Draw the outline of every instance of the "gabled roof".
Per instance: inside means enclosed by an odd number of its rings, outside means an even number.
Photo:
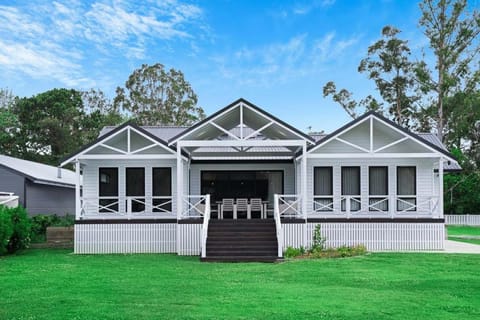
[[[252,109],[258,113],[266,118],[270,119],[276,123],[280,126],[286,129],[292,133],[313,144],[315,142],[313,138],[292,126],[281,120],[257,106],[250,102],[242,98],[240,98],[206,118],[198,122],[189,128],[180,133],[168,140],[169,145],[173,145],[179,140],[187,135],[192,133],[206,124],[210,122],[231,109],[236,108],[238,105],[243,104]]]
[[[81,154],[86,152],[91,149],[96,145],[102,142],[107,140],[111,137],[129,127],[148,137],[159,144],[164,147],[164,149],[168,150],[173,154],[177,149],[168,146],[167,142],[161,139],[155,135],[139,126],[131,121],[127,121],[121,125],[111,130],[98,138],[92,142],[84,146],[79,150],[69,155],[62,160],[60,165],[62,167],[72,161],[76,157]]]
[[[309,147],[309,151],[313,151],[342,133],[347,131],[351,128],[368,118],[372,117],[397,130],[417,141],[419,143],[444,155],[450,160],[456,162],[455,158],[443,145],[438,139],[432,138],[432,134],[425,135],[414,133],[404,128],[390,120],[378,113],[373,111],[370,111],[357,118],[331,133],[327,135],[322,137],[317,141],[315,145],[310,148]]]
[[[25,160],[4,155],[0,155],[0,165],[17,173],[23,176],[29,180],[35,183],[53,185],[57,186],[75,188],[75,174],[73,171],[65,169],[61,169],[61,178],[58,178],[58,168],[53,166],[43,164],[36,162]]]

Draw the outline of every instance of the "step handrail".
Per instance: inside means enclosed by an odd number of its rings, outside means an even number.
[[[278,257],[281,258],[283,257],[283,236],[281,222],[279,204],[279,196],[278,194],[274,194],[274,217],[276,228],[277,243],[278,249]]]
[[[208,195],[205,195],[205,209],[203,219],[202,234],[201,255],[202,258],[206,258],[206,248],[208,233],[208,229],[211,212],[210,201],[210,194],[206,194]]]

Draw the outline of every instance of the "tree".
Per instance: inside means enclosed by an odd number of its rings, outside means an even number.
[[[0,89],[0,154],[14,155],[16,146],[15,139],[15,133],[17,132],[19,123],[17,117],[13,114],[12,109],[15,103],[15,97],[11,90],[5,89]]]
[[[422,15],[419,23],[428,39],[435,58],[435,68],[430,67],[423,61],[418,64],[416,71],[423,93],[432,93],[435,102],[429,107],[434,110],[437,135],[443,142],[445,134],[445,121],[448,117],[444,108],[445,98],[455,92],[476,90],[480,79],[480,70],[473,68],[474,63],[478,61],[478,55],[480,48],[478,37],[480,33],[480,14],[475,10],[471,13],[467,11],[467,0],[423,0],[420,5]]]
[[[66,155],[78,149],[83,144],[81,136],[82,132],[82,120],[84,115],[82,102],[81,93],[72,89],[55,89],[27,98],[18,99],[13,109],[14,114],[17,116],[20,123],[20,128],[17,134],[18,154],[21,158],[50,164],[57,165],[59,160]]]
[[[409,60],[410,50],[408,46],[408,41],[397,38],[397,35],[401,32],[397,28],[390,26],[385,26],[382,30],[382,38],[368,48],[367,57],[361,60],[358,70],[360,73],[367,72],[368,78],[374,81],[377,89],[383,99],[388,105],[388,112],[392,115],[395,122],[405,127],[409,127],[409,123],[412,119],[415,112],[415,108],[414,104],[420,97],[414,93],[415,84],[414,73],[414,63]]]
[[[370,95],[363,99],[358,102],[352,98],[353,94],[349,91],[345,89],[341,89],[340,91],[337,91],[335,83],[332,80],[324,85],[323,90],[323,97],[332,96],[333,101],[339,104],[346,111],[348,115],[354,119],[358,117],[358,107],[364,107],[366,111],[376,111],[382,113],[382,105],[378,103],[376,99]]]
[[[126,120],[113,103],[101,90],[89,89],[91,90],[82,92],[83,109],[85,114],[82,120],[82,131],[81,136],[83,143],[89,143],[97,138],[102,128],[106,126],[112,126],[120,124]]]
[[[126,110],[132,113],[138,122],[143,125],[189,125],[205,116],[202,108],[197,106],[197,96],[194,92],[189,83],[185,80],[182,72],[171,68],[167,73],[162,64],[157,63],[151,66],[144,64],[140,68],[135,70],[129,77],[125,84],[125,88],[118,87],[116,91],[117,95],[114,100],[114,104],[117,108]]]

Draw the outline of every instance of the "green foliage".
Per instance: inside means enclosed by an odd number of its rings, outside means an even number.
[[[63,227],[74,226],[74,215],[69,215],[61,217],[54,215],[44,215],[40,214],[34,216],[31,218],[32,228],[32,242],[42,242],[45,240],[47,227],[56,226]]]
[[[306,252],[305,248],[302,246],[299,248],[295,248],[290,246],[286,248],[286,249],[284,252],[284,257],[287,258],[293,258],[304,255]]]
[[[415,112],[415,107],[414,103],[419,100],[419,96],[415,92],[414,63],[409,60],[410,52],[408,45],[408,41],[399,39],[397,36],[401,31],[395,27],[389,26],[385,26],[382,30],[382,38],[369,47],[367,57],[361,60],[358,70],[360,73],[366,72],[369,78],[375,82],[376,87],[383,99],[388,105],[388,112],[392,115],[395,122],[405,127],[409,127],[413,116]]]
[[[24,249],[29,247],[30,241],[31,224],[26,210],[23,207],[19,206],[17,207],[9,209],[11,217],[13,228],[13,233],[8,244],[7,249],[9,253],[13,253],[19,250]]]
[[[419,23],[425,35],[429,41],[429,46],[435,58],[435,64],[430,66],[424,61],[419,62],[416,69],[417,78],[424,93],[430,94],[435,103],[427,107],[435,112],[435,119],[438,135],[442,141],[446,132],[445,121],[450,117],[451,111],[444,108],[445,99],[459,92],[469,93],[478,90],[478,85],[480,81],[480,69],[478,69],[478,54],[480,50],[480,43],[476,41],[480,33],[480,13],[476,10],[470,12],[466,0],[424,0],[420,3],[421,17]],[[463,106],[457,104],[456,109],[463,110]]]
[[[125,88],[117,88],[114,102],[115,108],[126,110],[132,113],[137,122],[142,125],[189,125],[200,119],[204,118],[204,112],[202,108],[197,106],[198,99],[190,84],[185,80],[182,72],[178,70],[172,69],[166,71],[162,64],[158,63],[153,65],[144,64],[138,69],[134,70],[125,83]]]
[[[13,253],[21,249],[28,248],[30,241],[30,237],[31,225],[26,210],[20,206],[13,208],[9,208],[4,206],[0,206],[0,254],[7,253]]]
[[[337,248],[327,248],[323,250],[311,251],[311,258],[337,258],[350,257],[364,255],[368,252],[364,245],[348,246],[344,245]]]
[[[13,225],[10,213],[7,207],[3,206],[0,205],[0,255],[6,253],[8,244],[13,233]]]
[[[325,249],[325,246],[326,238],[322,236],[321,232],[321,228],[320,224],[317,224],[315,227],[313,237],[313,242],[309,252],[312,252],[321,251]]]

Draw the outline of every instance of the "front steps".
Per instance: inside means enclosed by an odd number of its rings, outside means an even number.
[[[224,220],[210,220],[206,248],[206,258],[202,258],[201,261],[224,262],[274,262],[280,260],[278,257],[278,247],[276,235],[276,228],[274,220],[270,219],[266,219],[234,220],[226,219]]]

